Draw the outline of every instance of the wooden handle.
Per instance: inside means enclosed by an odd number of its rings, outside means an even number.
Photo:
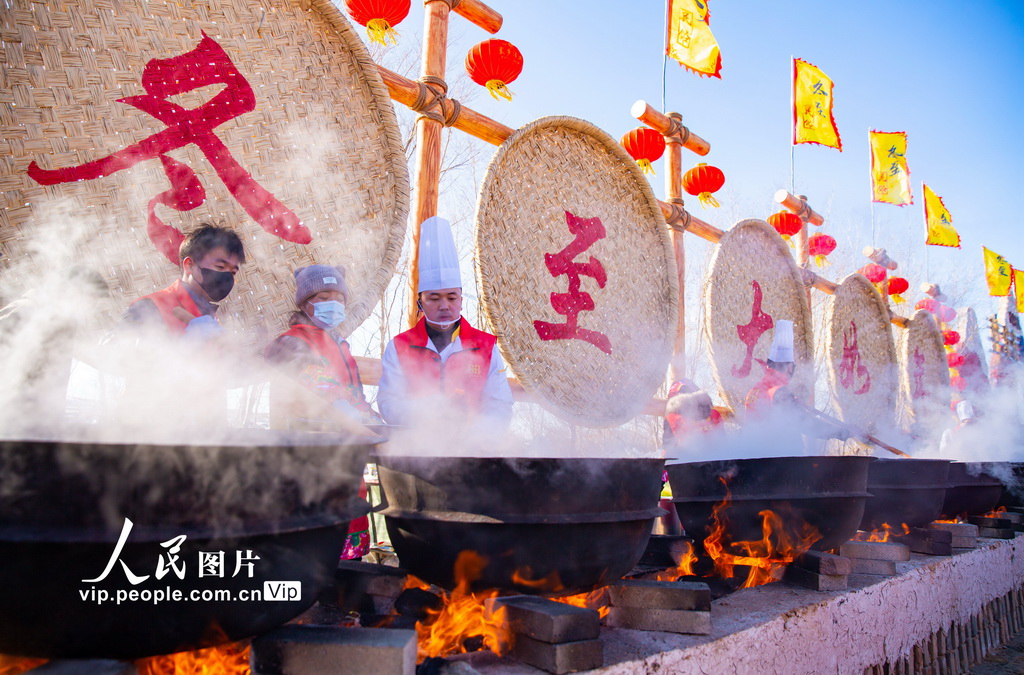
[[[817,213],[804,201],[794,196],[785,190],[778,190],[774,196],[775,201],[777,202],[788,210],[801,216],[805,221],[817,226],[823,225],[824,221],[823,217]],[[806,207],[806,212],[802,216],[801,213]]]
[[[912,456],[889,445],[884,443],[872,435],[864,432],[853,429],[845,423],[817,409],[797,401],[797,406],[808,412],[811,412],[821,419],[832,424],[849,429],[855,437],[861,438],[898,456],[910,458]]]
[[[638,120],[655,130],[665,135],[671,134],[673,126],[673,119],[649,105],[646,101],[638,100],[631,106],[631,114]],[[692,132],[687,127],[682,126],[680,131],[673,133],[667,140],[675,140],[698,155],[705,156],[709,153],[711,148],[710,143]]]

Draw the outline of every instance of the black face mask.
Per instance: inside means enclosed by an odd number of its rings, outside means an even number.
[[[229,272],[223,271],[219,271],[208,268],[200,267],[203,270],[202,275],[203,279],[199,284],[213,302],[218,302],[224,299],[232,290],[234,283],[234,275]]]

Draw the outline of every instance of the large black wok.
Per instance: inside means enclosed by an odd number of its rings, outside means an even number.
[[[880,529],[884,523],[897,528],[904,523],[912,527],[923,527],[939,518],[946,492],[950,460],[901,458],[897,459],[878,459],[869,466],[867,491],[872,495],[867,501],[860,529],[869,531]]]
[[[179,445],[36,441],[0,441],[0,653],[45,657],[127,659],[204,647],[261,633],[302,613],[332,578],[349,520],[366,511],[366,503],[356,497],[362,470],[374,437],[346,438],[338,434],[236,433],[224,442]],[[215,566],[199,576],[199,552],[223,554],[222,577]],[[238,594],[270,591],[288,599],[242,600]],[[115,565],[110,562],[128,518],[133,523]],[[180,591],[182,600],[152,601],[157,590],[169,597]],[[115,601],[133,591],[150,601]],[[134,585],[123,568],[146,580]],[[166,564],[162,578],[157,579],[160,556]]]
[[[390,537],[402,566],[421,579],[451,589],[455,584],[453,569],[460,552],[472,551],[486,558],[487,564],[472,585],[476,588],[497,588],[537,594],[558,594],[592,589],[621,577],[633,567],[644,551],[655,518],[664,512],[658,508],[663,459],[612,459],[432,458],[381,457],[377,464],[386,505],[384,513]]]
[[[946,494],[942,508],[942,514],[950,519],[960,516],[983,515],[994,509],[1003,492],[1003,484],[995,477],[984,472],[984,464],[953,462],[950,466]]]
[[[854,456],[816,456],[731,460],[671,464],[667,466],[675,506],[686,533],[702,546],[712,524],[712,513],[715,506],[724,500],[728,491],[731,495],[731,504],[722,512],[728,541],[762,540],[763,520],[759,513],[766,509],[779,513],[787,526],[797,527],[806,521],[822,535],[811,547],[817,550],[829,550],[844,543],[855,534],[864,514],[868,467],[874,458]]]

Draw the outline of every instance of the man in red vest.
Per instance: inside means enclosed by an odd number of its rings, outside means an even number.
[[[234,277],[245,258],[242,242],[236,233],[230,229],[203,224],[185,238],[179,249],[181,276],[169,287],[142,297],[130,304],[122,320],[126,324],[163,325],[173,334],[216,334],[221,329],[215,318],[219,302],[228,296],[234,285]]]
[[[414,327],[396,336],[387,346],[382,358],[382,371],[377,401],[384,419],[391,424],[417,425],[445,415],[458,417],[490,432],[502,432],[508,425],[512,411],[512,398],[505,367],[497,348],[495,336],[472,327],[462,315],[462,286],[457,253],[448,221],[433,216],[422,224],[419,252],[418,304],[423,315]]]

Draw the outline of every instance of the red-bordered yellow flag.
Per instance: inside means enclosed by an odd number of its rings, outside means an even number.
[[[903,206],[913,203],[909,173],[906,157],[907,143],[907,132],[884,132],[869,130],[871,157],[872,201]]]
[[[842,150],[841,139],[833,115],[833,82],[816,66],[800,59],[793,58],[793,144],[815,143]]]
[[[942,199],[931,190],[927,185],[922,183],[922,189],[924,197],[924,215],[927,232],[926,245],[933,245],[960,248],[961,244],[960,236],[952,224],[952,218],[945,206]]]
[[[1018,314],[1024,314],[1024,270],[1013,269],[1014,285],[1016,296],[1016,307]]]
[[[712,76],[720,78],[721,58],[718,44],[709,26],[710,15],[707,0],[669,0],[667,25],[666,54],[691,71],[703,76]]]
[[[1012,268],[1005,258],[988,249],[983,247],[986,282],[991,296],[1006,296],[1009,292],[1013,279]]]

